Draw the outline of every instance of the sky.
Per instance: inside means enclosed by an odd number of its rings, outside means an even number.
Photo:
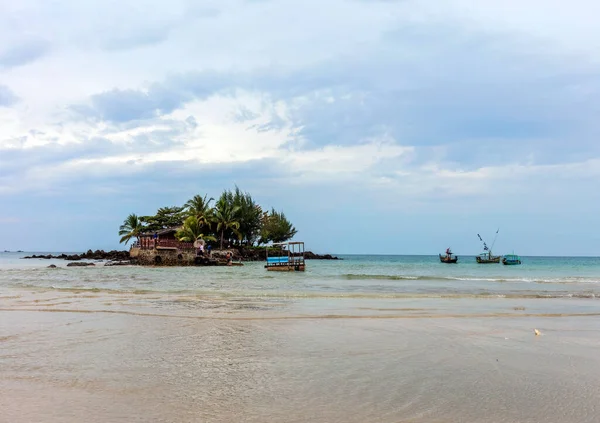
[[[150,215],[160,206],[180,205],[196,194],[214,196],[237,185],[266,208],[283,209],[309,250],[322,253],[437,254],[450,245],[456,254],[480,253],[478,233],[490,241],[499,227],[496,252],[526,255],[600,255],[600,28],[597,24],[600,2],[589,0],[420,1],[416,0],[205,0],[90,0],[84,1],[0,0],[0,250],[71,251],[120,248],[117,228],[128,214]]]

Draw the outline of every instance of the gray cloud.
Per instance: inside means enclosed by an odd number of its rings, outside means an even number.
[[[138,18],[132,15],[129,20],[122,20],[116,23],[114,27],[110,26],[103,30],[103,37],[102,47],[108,50],[125,50],[156,45],[165,42],[169,37],[172,32],[181,26],[192,25],[197,20],[216,18],[222,13],[218,8],[202,6],[193,1],[184,4],[180,14],[165,17],[163,21],[159,18],[156,23],[149,23],[144,20],[140,22],[130,22]]]
[[[121,124],[138,120],[151,119],[163,114],[169,113],[179,108],[189,101],[206,97],[226,88],[235,86],[234,79],[229,75],[206,72],[180,75],[173,77],[162,83],[154,83],[146,90],[121,90],[117,89],[97,94],[91,97],[89,104],[74,105],[71,107],[78,115]]]
[[[3,85],[0,84],[0,107],[6,107],[11,106],[17,102],[18,98],[7,86]]]
[[[9,68],[21,66],[33,62],[46,54],[49,49],[49,43],[42,40],[38,40],[19,44],[21,45],[12,46],[7,50],[0,52],[0,69],[5,68]]]
[[[107,50],[125,50],[139,47],[150,46],[164,42],[168,37],[171,29],[168,25],[163,27],[149,28],[144,30],[127,33],[108,36],[103,45]]]
[[[413,58],[402,56],[402,46],[386,45],[359,58],[332,61],[293,71],[284,71],[273,68],[243,74],[192,72],[171,77],[144,90],[114,90],[93,96],[89,106],[78,110],[84,115],[121,124],[142,119],[151,119],[181,107],[187,102],[217,93],[228,94],[239,88],[268,94],[272,99],[298,105],[291,108],[292,119],[306,141],[305,148],[317,148],[328,144],[351,145],[385,134],[405,145],[428,147],[446,145],[446,159],[471,167],[515,161],[515,149],[530,160],[532,154],[538,162],[550,162],[565,159],[565,153],[572,159],[584,153],[600,153],[600,149],[589,135],[600,130],[594,115],[600,107],[600,99],[597,95],[600,85],[591,74],[526,55],[508,43],[504,45],[496,40],[470,46],[470,41],[443,43],[448,33],[442,32],[426,42],[436,50],[428,57]],[[589,125],[586,134],[571,142],[568,153],[559,148],[584,125]],[[284,122],[276,119],[257,129],[266,130],[280,128]],[[250,119],[254,116],[242,108],[236,118],[239,122]],[[573,90],[572,81],[578,81],[578,90]]]
[[[142,119],[149,119],[164,113],[168,113],[181,104],[184,100],[179,93],[169,93],[162,90],[155,91],[153,88],[147,93],[136,90],[116,90],[99,94],[92,97],[90,112],[97,114],[97,117],[103,120],[118,122],[123,122]]]

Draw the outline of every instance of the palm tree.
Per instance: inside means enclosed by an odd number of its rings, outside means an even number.
[[[217,232],[221,232],[220,239],[220,249],[223,249],[224,237],[225,231],[230,230],[239,238],[241,234],[239,232],[240,224],[236,217],[239,210],[239,206],[233,206],[232,202],[224,201],[220,201],[224,199],[220,199],[216,205],[214,216],[214,220],[217,225]]]
[[[130,214],[125,220],[119,229],[119,236],[121,236],[120,243],[125,242],[126,246],[132,237],[137,239],[144,229],[142,222],[136,214]]]
[[[211,221],[212,209],[209,204],[215,199],[211,197],[207,199],[207,194],[203,197],[199,195],[195,195],[193,198],[186,202],[184,206],[188,210],[189,215],[194,216],[204,225],[208,225]]]
[[[203,239],[206,241],[216,241],[215,237],[208,235],[204,235],[202,232],[203,223],[195,216],[190,216],[185,220],[181,229],[176,232],[176,236],[180,241],[191,242],[195,242],[196,240]]]
[[[261,219],[262,211],[261,207],[257,204],[249,193],[243,192],[236,186],[233,195],[233,205],[239,207],[239,210],[237,214],[237,219],[240,224],[239,233],[240,231],[241,236],[240,240],[251,246],[259,236],[261,224]]]

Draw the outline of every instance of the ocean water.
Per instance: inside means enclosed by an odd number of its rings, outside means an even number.
[[[308,261],[306,272],[267,272],[262,263],[246,263],[241,267],[173,268],[126,266],[69,268],[61,260],[22,260],[22,253],[0,253],[0,410],[0,421],[73,422],[136,421],[155,422],[309,422],[600,422],[600,258],[524,257],[522,266],[477,265],[474,257],[461,256],[457,265],[441,264],[437,256],[344,256],[338,261]]]
[[[310,261],[305,273],[277,273],[264,271],[264,263],[250,262],[243,267],[225,268],[218,267],[200,268],[191,267],[169,268],[132,266],[103,268],[101,261],[94,268],[65,268],[66,261],[37,259],[23,260],[24,253],[0,253],[0,287],[14,287],[68,289],[93,289],[129,292],[142,290],[169,293],[221,294],[228,296],[235,294],[260,297],[279,296],[333,297],[337,296],[404,297],[472,297],[571,297],[594,298],[600,293],[600,258],[584,257],[523,257],[523,264],[519,266],[506,266],[499,264],[476,264],[474,257],[463,256],[458,264],[441,264],[437,256],[342,256],[340,261]],[[56,264],[60,269],[47,269],[50,264]]]

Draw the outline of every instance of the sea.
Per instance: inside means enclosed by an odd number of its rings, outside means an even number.
[[[600,257],[522,257],[523,265],[477,264],[474,257],[460,256],[458,264],[442,264],[437,256],[390,256],[347,255],[338,260],[307,260],[306,272],[268,272],[261,261],[232,267],[168,267],[106,266],[100,261],[89,267],[67,267],[63,260],[23,259],[29,253],[0,253],[0,422],[131,422],[557,422],[600,422]]]

